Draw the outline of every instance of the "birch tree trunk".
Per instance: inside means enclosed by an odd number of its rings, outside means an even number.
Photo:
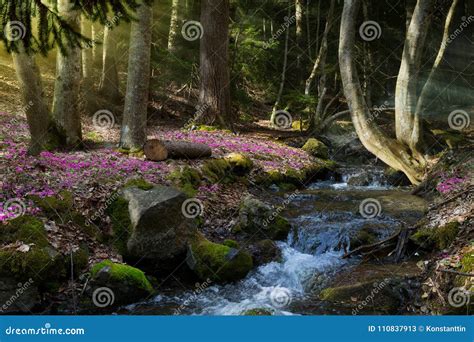
[[[279,89],[277,96],[277,98],[274,104],[270,120],[273,125],[276,123],[276,114],[281,101],[286,80],[287,67],[288,63],[289,38],[289,31],[290,31],[287,27],[286,31],[285,42],[284,54],[284,58],[280,84]],[[290,18],[291,14],[291,6],[288,6],[288,18]]]
[[[49,130],[53,126],[49,109],[44,99],[43,87],[40,72],[33,56],[25,53],[21,47],[18,53],[12,53],[13,61],[18,82],[19,82],[21,94],[31,137],[28,153],[32,155],[37,155],[42,151],[51,147],[50,142],[55,130]]]
[[[388,165],[405,173],[412,183],[417,184],[421,181],[421,170],[419,170],[419,164],[410,155],[407,151],[405,146],[397,140],[389,138],[386,134],[381,131],[374,121],[364,99],[356,67],[354,50],[355,48],[355,40],[356,22],[360,4],[360,0],[344,0],[344,7],[341,20],[340,40],[339,51],[339,61],[341,72],[341,77],[345,96],[347,100],[354,126],[357,134],[363,145],[372,153]]]
[[[412,134],[421,131],[421,120],[415,120],[415,112],[418,100],[418,93],[417,91],[419,71],[426,38],[429,26],[429,14],[434,4],[434,0],[418,0],[413,13],[410,24],[407,31],[400,69],[398,75],[395,93],[395,112],[396,124],[395,122],[397,140],[410,147],[415,155],[419,155],[418,151],[416,147],[419,144],[420,134]]]
[[[298,85],[301,81],[302,73],[302,61],[304,49],[303,44],[303,0],[295,0],[295,15],[296,23],[295,21],[296,29],[296,33],[297,55],[296,67],[297,69],[297,79]]]
[[[93,71],[93,63],[92,46],[87,46],[82,49],[82,75],[84,80],[86,84],[90,83]],[[81,31],[82,35],[88,38],[92,39],[92,23],[83,15],[81,19]]]
[[[202,0],[201,17],[201,23],[203,27],[203,36],[201,40],[200,51],[200,75],[201,79],[200,90],[200,106],[204,109],[202,115],[198,118],[196,118],[196,122],[211,125],[217,123],[224,127],[232,128],[233,124],[233,119],[231,113],[230,81],[229,60],[229,23],[230,19],[229,8],[229,0]]]
[[[178,17],[180,2],[179,0],[172,0],[171,17],[170,22],[170,26],[168,40],[168,51],[171,52],[175,52],[176,50],[176,38],[178,34],[179,24]]]
[[[318,72],[324,69],[326,60],[328,45],[328,35],[334,18],[334,14],[335,0],[331,0],[329,11],[327,16],[325,28],[321,40],[319,51],[316,59],[314,63],[312,71],[310,75],[306,81],[305,90],[305,95],[309,95],[311,88],[313,82]]]
[[[136,14],[138,21],[132,23],[131,28],[127,88],[126,93],[121,135],[119,144],[121,148],[132,150],[142,150],[146,140],[147,113],[149,90],[151,62],[152,12],[152,7],[142,2],[138,9]]]
[[[56,77],[53,104],[53,117],[57,126],[61,130],[65,137],[66,145],[71,148],[77,147],[82,141],[81,125],[80,104],[81,58],[81,49],[78,47],[66,47],[66,55],[59,50],[57,56]],[[74,9],[74,5],[72,0],[60,0],[58,3],[58,11],[60,16],[74,29],[78,32],[80,31],[80,11]]]
[[[116,38],[117,28],[110,25],[107,25],[104,30],[102,62],[102,69],[99,90],[104,97],[110,101],[115,103],[119,102],[121,98],[119,86],[119,81],[116,57],[118,40]]]

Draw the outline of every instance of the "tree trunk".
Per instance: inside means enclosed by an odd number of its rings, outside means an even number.
[[[196,121],[200,123],[212,125],[217,123],[224,127],[233,128],[233,119],[231,115],[229,56],[229,0],[202,0],[201,23],[203,27],[203,36],[201,40],[200,57],[200,106],[204,109],[202,114]]]
[[[283,66],[280,85],[276,100],[274,104],[272,112],[270,121],[274,126],[276,123],[276,117],[277,111],[281,101],[286,80],[286,76],[288,60],[289,40],[289,29],[286,29],[285,43],[284,56]],[[291,14],[291,6],[288,6],[288,16],[286,17],[290,18]]]
[[[87,46],[82,49],[82,75],[84,80],[86,84],[90,83],[93,71],[93,63],[92,46]],[[92,39],[92,25],[90,21],[83,15],[81,19],[81,31],[82,35],[88,38]]]
[[[26,114],[31,138],[28,153],[32,155],[37,155],[42,151],[48,149],[54,130],[48,130],[53,127],[49,109],[44,99],[43,88],[40,72],[33,56],[25,53],[20,46],[20,52],[12,54],[15,69],[20,88],[21,93],[23,100],[24,110]]]
[[[345,0],[341,21],[339,53],[339,61],[344,92],[350,109],[353,123],[357,134],[363,145],[372,153],[394,169],[403,171],[413,184],[419,184],[421,177],[418,163],[407,152],[405,146],[396,140],[390,138],[378,128],[373,119],[364,99],[356,67],[354,50],[355,44],[355,36],[357,15],[359,10],[360,0]]]
[[[372,109],[371,80],[371,76],[374,71],[374,67],[373,58],[369,42],[365,41],[363,45],[364,57],[364,66],[363,73],[364,83],[363,87],[364,95],[368,107]],[[363,0],[363,11],[364,21],[369,21],[370,5],[369,0]]]
[[[59,50],[57,56],[57,65],[53,104],[53,116],[56,124],[65,136],[66,145],[71,148],[77,147],[82,141],[81,125],[80,104],[81,58],[81,49],[77,47],[66,47],[66,55]],[[80,11],[74,9],[73,1],[69,0],[60,0],[58,3],[58,11],[60,16],[75,30],[80,31]]]
[[[325,66],[326,59],[328,46],[328,35],[334,18],[334,14],[335,0],[331,0],[330,6],[326,21],[326,25],[324,30],[318,55],[314,63],[312,71],[310,75],[306,81],[305,91],[305,95],[309,95],[311,88],[311,86],[318,72],[323,70]]]
[[[178,34],[179,25],[178,16],[180,1],[178,0],[172,0],[171,17],[170,22],[170,26],[168,40],[168,51],[171,52],[175,52],[176,50],[176,38]]]
[[[102,52],[103,48],[102,48],[101,44],[103,40],[104,32],[104,27],[98,23],[92,23],[92,55],[93,65],[96,66],[100,66],[102,63]]]
[[[107,24],[104,30],[103,47],[103,52],[102,56],[103,58],[101,78],[99,89],[100,93],[108,100],[114,103],[118,103],[121,98],[119,86],[119,81],[117,63],[116,61],[117,49],[116,49],[118,42],[116,38],[117,28]]]
[[[295,15],[296,23],[295,21],[296,31],[297,57],[296,65],[297,71],[297,84],[301,83],[302,73],[302,65],[303,61],[302,61],[304,49],[303,44],[303,0],[295,0]]]
[[[165,141],[154,139],[146,142],[144,148],[144,152],[148,160],[159,161],[166,160],[167,158],[180,159],[195,159],[211,157],[212,151],[210,147],[204,144],[195,143],[180,141]]]
[[[138,21],[132,23],[131,28],[127,88],[126,93],[124,110],[120,141],[120,147],[132,150],[141,150],[146,142],[147,112],[149,91],[151,60],[152,16],[152,7],[142,2],[138,9],[136,14]]]
[[[396,135],[398,140],[404,144],[409,145],[415,155],[419,155],[417,147],[420,142],[420,134],[413,134],[421,131],[421,120],[415,120],[415,112],[418,99],[417,89],[418,83],[418,76],[426,38],[429,26],[429,11],[433,8],[434,0],[418,0],[412,16],[410,24],[407,31],[401,64],[397,80],[395,95],[395,101]]]

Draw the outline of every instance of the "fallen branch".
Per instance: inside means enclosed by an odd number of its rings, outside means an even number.
[[[398,237],[402,231],[402,230],[398,231],[398,232],[387,238],[378,242],[372,244],[364,245],[360,246],[353,250],[349,252],[344,254],[342,257],[344,259],[348,258],[354,254],[361,254],[365,252],[366,255],[368,253],[366,252],[371,252],[377,248],[375,247],[378,247],[393,240],[398,239]]]
[[[438,269],[437,272],[449,273],[458,275],[463,276],[470,277],[474,277],[474,274],[470,273],[459,272],[457,271],[446,269]]]

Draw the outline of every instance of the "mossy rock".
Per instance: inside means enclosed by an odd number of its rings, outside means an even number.
[[[232,172],[239,176],[243,176],[251,171],[254,165],[252,160],[247,156],[243,154],[239,153],[230,153],[224,157],[225,161],[226,159],[230,164],[232,168]]]
[[[168,176],[168,179],[178,186],[181,190],[189,196],[192,197],[196,194],[198,189],[202,182],[202,177],[199,170],[186,166],[182,168],[174,171]]]
[[[422,228],[413,234],[410,238],[416,244],[424,248],[429,249],[434,247],[441,250],[449,247],[456,237],[458,233],[459,229],[459,224],[456,220],[452,222],[448,223],[441,227],[435,228]]]
[[[324,301],[341,304],[350,308],[357,310],[356,313],[387,313],[394,314],[398,311],[400,304],[400,299],[392,285],[382,281],[380,283],[368,282],[364,282],[341,286],[329,287],[322,290],[319,295],[319,298]]]
[[[302,148],[305,151],[312,156],[324,159],[329,159],[329,151],[327,146],[322,142],[314,138],[309,138]]]
[[[196,234],[194,241],[189,246],[187,260],[188,265],[196,274],[202,280],[210,279],[217,282],[229,282],[238,280],[244,278],[253,267],[253,261],[251,256],[248,252],[227,246],[211,242],[200,234]]]
[[[241,313],[241,315],[246,316],[272,316],[274,312],[272,310],[264,308],[253,308],[255,309],[250,309],[245,311]]]
[[[281,252],[275,242],[269,239],[265,239],[260,241],[259,241],[249,247],[253,258],[256,265],[263,265],[275,261],[281,261]]]
[[[127,253],[127,242],[130,236],[132,229],[132,224],[130,218],[128,205],[128,201],[120,195],[110,204],[106,211],[109,216],[111,220],[113,232],[113,237],[114,245],[121,254],[124,255]]]
[[[140,189],[146,191],[151,189],[155,186],[142,178],[136,178],[134,179],[128,180],[124,186],[124,188],[135,187],[136,187]]]
[[[47,239],[47,235],[42,222],[36,218],[25,215],[8,222],[3,228],[3,232],[0,236],[0,243],[5,245],[12,244],[19,241],[30,246],[29,251],[24,253],[19,251],[14,248],[5,248],[0,251],[0,276],[11,277],[21,280],[32,278],[37,282],[37,286],[47,290],[50,284],[64,278],[66,274],[64,257],[50,246]]]
[[[300,130],[305,130],[309,127],[308,120],[303,120],[302,124],[301,121],[302,120],[296,120],[292,122],[292,126],[291,124],[293,130],[302,131]]]
[[[291,229],[291,224],[277,212],[277,209],[274,209],[257,199],[250,196],[247,196],[242,202],[240,206],[238,222],[233,229],[235,233],[245,232],[250,237],[254,239],[264,239],[268,238],[274,240],[285,240],[287,237]]]
[[[472,252],[465,254],[461,259],[461,271],[467,273],[473,273],[474,269],[474,252]]]
[[[197,127],[196,125],[196,130],[199,131],[205,131],[209,132],[218,131],[219,129],[219,127],[206,125],[198,125]]]
[[[29,196],[42,211],[50,218],[55,218],[59,217],[64,218],[64,216],[70,215],[74,213],[74,206],[73,195],[70,191],[63,190],[56,195],[42,198],[36,195]]]
[[[355,250],[354,249],[363,245],[374,244],[377,240],[377,233],[373,228],[369,227],[364,227],[357,231],[357,232],[355,236],[351,237],[350,242],[350,246],[351,250]]]
[[[205,179],[212,183],[216,183],[220,182],[225,183],[232,183],[235,179],[234,175],[232,172],[232,166],[228,160],[224,159],[213,159],[206,161],[202,167],[201,171]]]
[[[234,241],[236,240],[226,239],[223,243],[223,245],[227,246],[231,248],[235,248],[238,249],[240,247],[238,242]]]
[[[148,295],[152,294],[154,291],[153,287],[145,275],[143,271],[131,266],[123,264],[115,263],[110,260],[106,260],[94,265],[91,269],[91,276],[93,281],[102,283],[112,288],[117,287],[119,288],[124,287],[130,287],[137,291],[142,292]]]

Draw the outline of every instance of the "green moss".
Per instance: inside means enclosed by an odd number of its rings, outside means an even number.
[[[272,238],[276,240],[285,240],[287,237],[290,231],[291,227],[291,225],[288,220],[280,216],[277,216],[272,223],[268,224],[271,228],[272,232]]]
[[[8,224],[2,227],[2,234],[0,234],[0,243],[5,244],[16,243],[14,242],[21,241],[26,244],[34,244],[39,247],[44,247],[48,246],[47,234],[41,221],[34,217],[25,215],[9,221]]]
[[[195,263],[193,269],[201,279],[210,279],[214,281],[234,281],[244,278],[253,266],[252,257],[246,252],[241,250],[239,251],[224,245],[213,243],[206,239],[201,235],[197,235],[190,247]]]
[[[128,206],[128,202],[124,197],[119,197],[113,201],[107,209],[107,213],[111,219],[114,236],[114,244],[118,251],[122,254],[127,254],[127,242],[130,236],[131,232],[132,226],[129,214]]]
[[[422,247],[427,249],[435,247],[438,249],[444,249],[449,247],[456,237],[458,233],[459,229],[459,222],[453,221],[441,227],[435,228],[421,228],[411,236],[411,240]]]
[[[239,153],[232,153],[226,156],[225,155],[225,160],[227,160],[230,164],[232,168],[232,172],[240,176],[242,176],[250,172],[253,167],[253,162],[249,157]]]
[[[29,197],[35,202],[35,204],[50,218],[55,218],[59,217],[64,218],[68,216],[72,212],[74,212],[74,206],[73,195],[70,191],[62,190],[57,195],[43,198],[35,195]]]
[[[309,154],[315,157],[318,157],[324,159],[328,159],[329,157],[329,153],[328,149],[326,145],[320,141],[314,138],[309,138],[305,144],[302,148],[305,151]]]
[[[299,131],[303,129],[304,130],[305,130],[309,127],[308,120],[303,120],[303,124],[301,124],[301,120],[297,120],[292,122],[292,129],[295,130]]]
[[[472,273],[474,269],[474,253],[472,252],[467,254],[466,254],[461,258],[461,262],[462,272],[468,273]]]
[[[192,197],[197,193],[197,190],[201,184],[202,180],[202,176],[198,170],[187,166],[183,168],[178,170],[173,171],[168,177],[168,179],[178,186],[181,190],[189,196]]]
[[[273,315],[273,311],[263,308],[255,308],[243,312],[241,315],[248,316],[269,316]]]
[[[447,146],[451,149],[457,148],[459,145],[463,144],[466,140],[463,134],[461,132],[443,131],[445,130],[434,129],[436,130],[432,130],[432,132],[435,136],[439,137],[444,140]]]
[[[366,245],[374,243],[377,241],[377,237],[376,232],[372,231],[374,230],[369,228],[363,227],[365,228],[360,229],[353,238],[351,238],[350,242],[350,246],[352,250],[363,245]]]
[[[124,185],[125,188],[130,187],[136,187],[140,189],[145,191],[150,190],[155,186],[142,178],[135,178],[137,179],[132,179],[126,182],[125,187]]]
[[[239,248],[239,244],[235,240],[227,239],[223,242],[223,245],[233,248],[239,249],[237,248]]]
[[[86,140],[90,140],[94,142],[98,142],[102,141],[102,139],[100,135],[96,132],[92,131],[93,132],[88,132],[84,135],[84,139]]]
[[[234,182],[235,178],[231,171],[232,167],[228,160],[222,159],[212,159],[207,161],[206,161],[202,167],[202,173],[205,178],[212,183],[222,182],[223,183],[229,183]]]
[[[121,283],[125,283],[129,285],[146,291],[153,294],[153,288],[151,284],[145,275],[144,272],[136,268],[126,265],[115,263],[109,260],[105,260],[93,266],[91,270],[91,276],[95,278],[101,270],[106,267],[110,268],[108,275],[110,282],[119,284]]]
[[[219,130],[219,128],[215,126],[202,125],[198,125],[196,128],[196,130],[201,131],[215,131]]]

